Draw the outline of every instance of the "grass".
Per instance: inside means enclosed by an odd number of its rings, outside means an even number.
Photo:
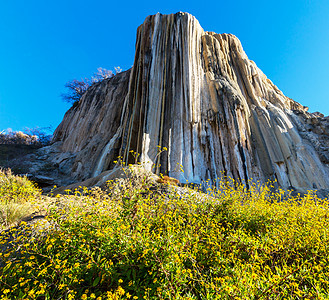
[[[56,196],[59,204],[48,211],[48,221],[55,225],[45,234],[32,238],[22,238],[18,256],[15,244],[0,256],[4,266],[0,271],[0,299],[329,299],[329,212],[327,200],[320,200],[311,192],[303,197],[289,197],[282,191],[272,192],[270,184],[261,187],[251,183],[249,191],[242,185],[222,182],[219,190],[212,191],[209,196],[187,188],[183,191],[179,187],[155,185],[142,178],[133,184],[133,180],[108,183],[108,189],[76,190],[73,195]],[[27,198],[34,199],[33,193]]]

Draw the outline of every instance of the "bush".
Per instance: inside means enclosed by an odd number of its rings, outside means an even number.
[[[20,203],[25,202],[34,197],[40,194],[40,192],[31,181],[30,181],[24,176],[17,176],[12,174],[10,169],[4,170],[0,169],[0,202],[13,202]]]
[[[0,144],[23,144],[27,145],[36,144],[38,140],[37,136],[31,135],[26,134],[21,131],[16,132],[10,131],[7,133],[6,134],[3,130],[0,134]]]
[[[0,132],[0,144],[15,145],[32,145],[45,146],[49,144],[53,135],[48,133],[51,131],[51,127],[46,127],[42,128],[36,127],[34,128],[27,128],[23,131],[25,132],[19,131],[12,131],[10,130],[7,132],[4,131]]]
[[[10,169],[6,170],[0,169],[0,230],[9,226],[17,221],[24,216],[28,215],[31,211],[30,210],[32,207],[32,203],[36,201],[41,194],[40,190],[30,181],[26,177],[16,176],[11,173]]]
[[[242,185],[234,185],[223,181],[220,190],[211,191],[214,198],[187,188],[153,186],[144,181],[137,185],[110,183],[108,194],[99,189],[75,191],[75,196],[63,196],[60,208],[49,212],[49,218],[59,227],[47,235],[33,241],[27,240],[21,249],[22,257],[15,257],[15,249],[0,255],[6,266],[0,271],[1,291],[5,299],[37,299],[136,299],[324,299],[328,297],[329,283],[327,279],[329,275],[329,231],[328,204],[311,193],[301,198],[284,199],[285,195],[281,190],[274,194],[270,185],[261,187],[251,184],[249,191]]]

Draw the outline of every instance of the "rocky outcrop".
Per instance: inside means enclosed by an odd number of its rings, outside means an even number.
[[[320,114],[310,114],[305,107],[285,96],[246,55],[239,40],[231,34],[218,34],[204,31],[194,17],[185,12],[169,15],[157,14],[146,18],[145,22],[138,28],[134,64],[131,70],[92,86],[82,98],[77,106],[69,110],[54,135],[54,140],[60,147],[62,156],[69,153],[72,160],[69,170],[75,180],[83,180],[100,174],[113,167],[113,162],[119,154],[125,163],[141,162],[147,170],[169,175],[183,182],[203,183],[207,180],[215,184],[217,179],[225,175],[241,181],[258,180],[263,183],[269,179],[275,180],[284,188],[293,187],[300,190],[329,188],[328,119]],[[165,147],[167,151],[158,151]]]
[[[63,174],[69,174],[77,180],[82,180],[91,177],[95,168],[100,160],[105,148],[107,149],[106,154],[112,158],[111,162],[118,156],[120,145],[116,143],[109,144],[110,141],[121,135],[117,131],[120,126],[124,100],[127,94],[130,74],[130,70],[119,74],[114,77],[107,79],[95,84],[89,88],[77,105],[71,108],[65,115],[63,120],[54,133],[53,142],[57,142],[57,147],[60,147],[58,153],[53,156],[53,160],[59,167]],[[111,167],[110,162],[108,167]]]

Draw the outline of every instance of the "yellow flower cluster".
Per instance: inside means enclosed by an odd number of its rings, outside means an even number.
[[[171,186],[159,189],[146,181],[136,186],[112,182],[106,192],[99,189],[83,189],[58,198],[60,205],[49,211],[48,221],[55,225],[44,233],[31,239],[27,234],[0,254],[0,299],[7,299],[108,299],[327,299],[329,295],[329,209],[327,200],[321,200],[312,192],[304,196],[294,197],[283,191],[275,189],[270,183],[264,186],[251,183],[247,187],[229,180],[218,182],[217,189],[210,189],[207,193],[185,188],[183,193],[178,187]],[[5,244],[6,234],[0,234],[0,243]]]

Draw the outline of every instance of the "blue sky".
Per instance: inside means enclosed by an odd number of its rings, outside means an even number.
[[[133,63],[136,29],[144,20],[146,16],[160,12],[164,14],[182,11],[188,12],[196,16],[204,30],[220,33],[233,33],[239,38],[249,58],[255,61],[258,66],[283,92],[287,96],[309,107],[311,111],[319,111],[328,116],[329,112],[329,0],[315,0],[237,1],[181,1],[177,0],[164,2],[152,1],[108,1],[58,0],[54,1],[36,0],[0,0],[0,131],[7,128],[18,130],[25,128],[44,127],[51,126],[55,129],[70,106],[62,101],[60,95],[65,91],[64,84],[69,80],[89,77],[100,67],[113,70],[118,65],[124,70],[131,67]]]

